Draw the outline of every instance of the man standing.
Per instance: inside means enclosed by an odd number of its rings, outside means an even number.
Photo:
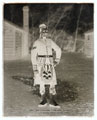
[[[39,39],[34,42],[33,47],[31,51],[31,58],[34,74],[34,86],[37,85],[41,86],[40,87],[40,92],[42,99],[42,100],[39,105],[39,107],[46,106],[47,104],[47,99],[45,93],[45,85],[49,85],[50,86],[49,89],[50,98],[49,105],[51,107],[55,107],[59,108],[60,107],[56,102],[54,98],[54,97],[56,94],[55,85],[57,85],[55,69],[53,68],[58,64],[59,64],[61,56],[61,50],[51,39],[47,38],[48,33],[48,29],[46,25],[44,24],[42,24],[39,26],[40,30],[40,35]],[[56,58],[54,60],[53,57],[53,50],[54,50],[56,54]]]

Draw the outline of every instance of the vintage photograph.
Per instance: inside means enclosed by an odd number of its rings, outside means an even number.
[[[3,101],[3,112],[4,116],[40,116],[87,116],[89,117],[94,116],[94,4],[92,3],[5,3],[3,6],[3,68],[4,88],[3,92],[4,96]]]

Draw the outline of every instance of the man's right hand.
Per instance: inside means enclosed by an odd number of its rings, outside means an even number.
[[[33,65],[33,70],[34,74],[40,73],[39,72],[37,68],[37,65]]]
[[[34,70],[34,74],[38,74],[40,72],[38,70]]]

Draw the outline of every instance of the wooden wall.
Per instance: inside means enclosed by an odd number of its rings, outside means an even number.
[[[4,56],[4,60],[12,60],[19,59],[27,55],[28,53],[28,33],[26,32],[22,29],[14,25],[9,23],[6,21],[4,21],[3,37],[3,49],[4,47],[3,52]]]
[[[15,55],[15,51],[14,47],[15,49],[15,44],[14,31],[13,27],[11,26],[6,22],[4,22],[4,32],[3,30],[4,36],[3,34],[4,39],[3,37],[4,43],[3,41],[4,45],[3,44],[4,48],[3,51],[4,49],[4,59],[14,59]]]

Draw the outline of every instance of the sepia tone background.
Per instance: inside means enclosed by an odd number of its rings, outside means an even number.
[[[48,3],[50,4],[42,4],[36,3],[38,4],[5,4],[4,7],[3,38],[4,72],[4,116],[36,116],[41,115],[52,116],[56,115],[75,116],[93,116],[93,102],[94,104],[93,96],[94,96],[93,92],[94,86],[93,88],[94,81],[93,83],[94,77],[93,69],[94,45],[94,36],[93,23],[94,25],[93,17],[94,13],[93,8],[94,10],[93,4],[63,4],[55,3],[57,4]],[[39,109],[37,106],[40,100],[40,97],[38,91],[39,88],[33,88],[33,72],[30,57],[30,51],[34,41],[39,37],[39,28],[38,28],[41,23],[44,23],[48,25],[49,32],[48,37],[51,38],[59,45],[62,50],[62,58],[59,65],[56,68],[58,83],[56,87],[57,91],[57,100],[62,108],[58,110],[54,109],[50,109],[49,107],[43,109]]]

